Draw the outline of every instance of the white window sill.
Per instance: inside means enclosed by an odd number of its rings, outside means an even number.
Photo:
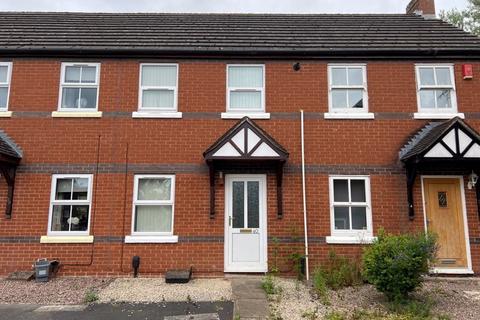
[[[41,236],[40,241],[40,243],[93,243],[94,239],[94,236],[68,236],[70,235],[62,236],[55,236],[51,235],[53,236]]]
[[[101,118],[102,116],[102,112],[100,111],[54,111],[51,116],[54,118]]]
[[[248,117],[252,119],[270,119],[270,113],[258,112],[259,113],[252,112],[248,113],[248,112],[243,113],[237,112],[224,112],[222,113],[221,114],[221,118],[224,119],[241,119],[245,117]]]
[[[458,118],[464,119],[465,117],[464,113],[435,113],[417,112],[419,113],[414,113],[413,119],[451,119],[455,117],[460,117]]]
[[[359,235],[357,236],[330,236],[326,237],[326,243],[331,244],[370,244],[375,240],[378,238],[376,237],[364,235]]]
[[[174,235],[170,236],[147,236],[134,235],[130,236],[126,236],[125,239],[125,243],[177,243],[178,241],[178,236]]]
[[[0,118],[7,118],[12,117],[12,111],[0,111]]]
[[[182,112],[170,112],[150,111],[139,111],[137,112],[133,112],[132,114],[132,118],[178,118],[182,118]]]
[[[324,113],[324,119],[370,119],[374,119],[375,117],[374,113]]]

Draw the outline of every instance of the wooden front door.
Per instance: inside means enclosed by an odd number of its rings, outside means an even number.
[[[425,178],[424,183],[426,218],[427,229],[432,232],[438,234],[439,250],[435,267],[442,270],[455,269],[468,269],[466,237],[460,181],[458,178]]]

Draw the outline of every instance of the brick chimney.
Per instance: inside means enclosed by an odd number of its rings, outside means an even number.
[[[435,1],[433,0],[411,0],[406,9],[406,13],[409,14],[413,14],[420,15],[427,19],[432,19],[436,18]]]

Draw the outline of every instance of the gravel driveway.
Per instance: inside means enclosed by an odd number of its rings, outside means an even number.
[[[4,280],[0,279],[0,304],[10,303],[47,304],[83,304],[85,296],[88,291],[98,292],[113,280],[107,279],[84,277],[59,277],[44,283],[32,281],[20,281]]]
[[[230,280],[224,279],[195,279],[185,284],[167,284],[163,278],[119,278],[112,282],[104,289],[99,293],[100,302],[152,302],[175,301],[228,301],[232,300],[232,292]]]
[[[329,305],[323,305],[320,301],[313,298],[311,294],[312,288],[292,279],[278,279],[274,281],[281,289],[279,294],[270,296],[270,311],[273,316],[280,316],[284,319],[294,320],[315,319],[322,319],[326,312],[337,311],[351,315],[356,310],[379,311],[384,314],[387,310],[385,306],[386,300],[382,294],[376,291],[374,287],[368,285],[346,288],[336,291],[330,291],[328,295]],[[459,279],[429,278],[424,284],[422,288],[415,293],[415,297],[420,300],[427,300],[433,302],[432,313],[439,315],[448,315],[449,319],[468,320],[480,320],[480,279]]]

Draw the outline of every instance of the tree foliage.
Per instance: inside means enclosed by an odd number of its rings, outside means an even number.
[[[446,11],[440,11],[440,17],[441,19],[450,23],[464,30],[472,33],[476,35],[480,35],[480,0],[468,0],[468,5],[466,9],[462,10],[457,9],[453,9]]]

